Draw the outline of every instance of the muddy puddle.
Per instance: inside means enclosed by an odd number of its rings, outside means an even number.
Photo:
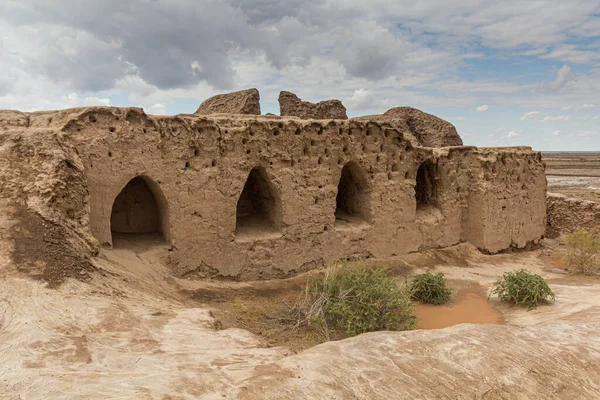
[[[437,306],[420,304],[415,306],[415,314],[417,318],[416,329],[439,329],[463,323],[486,324],[500,324],[504,322],[503,316],[488,299],[485,294],[473,289],[466,289],[459,292],[455,299],[448,305]]]

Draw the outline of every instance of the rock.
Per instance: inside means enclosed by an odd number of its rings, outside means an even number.
[[[279,96],[280,112],[280,116],[295,116],[304,119],[348,119],[346,112],[346,109],[339,100],[327,100],[315,104],[301,100],[298,96],[290,92],[282,91]]]
[[[447,121],[432,115],[411,107],[396,107],[387,111],[381,115],[374,115],[354,118],[358,120],[368,120],[380,122],[386,122],[403,133],[404,137],[411,142],[414,146],[431,147],[462,146],[463,142],[453,125]]]
[[[232,114],[240,114],[259,115],[261,114],[260,105],[260,98],[259,91],[255,88],[244,90],[214,96],[204,101],[194,114],[203,115],[223,113]]]
[[[271,365],[263,365],[256,375],[244,381],[244,387],[238,398],[243,399],[367,399],[531,399],[598,398],[600,371],[600,337],[597,333],[598,323],[563,322],[522,328],[514,326],[464,324],[438,330],[422,330],[400,333],[383,332],[371,333],[340,341],[326,343],[281,360]]]

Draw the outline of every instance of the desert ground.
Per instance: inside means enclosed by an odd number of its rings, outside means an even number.
[[[542,152],[543,159],[546,164],[546,172],[548,183],[548,191],[562,194],[572,197],[581,198],[587,200],[600,201],[600,152]]]
[[[405,332],[368,334],[338,342],[325,343],[319,332],[295,327],[285,315],[301,295],[308,273],[291,279],[255,282],[198,281],[173,278],[164,262],[168,249],[155,244],[152,237],[132,248],[105,249],[93,260],[96,270],[86,283],[72,278],[55,289],[14,269],[8,257],[11,248],[2,248],[0,288],[2,315],[0,322],[0,370],[1,398],[140,399],[244,398],[248,399],[345,398],[530,398],[540,394],[545,398],[591,398],[600,391],[600,383],[580,374],[582,370],[598,377],[599,338],[594,334],[600,312],[600,283],[598,279],[571,276],[550,256],[552,243],[537,250],[485,256],[468,244],[370,263],[385,265],[399,281],[422,271],[444,272],[454,292],[450,306],[418,306],[416,330]],[[508,307],[487,296],[492,283],[505,272],[525,267],[545,277],[558,297],[557,303],[532,310]],[[10,219],[4,219],[3,230],[10,226]],[[398,384],[405,390],[398,394]]]

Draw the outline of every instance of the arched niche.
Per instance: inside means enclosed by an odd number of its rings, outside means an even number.
[[[422,163],[417,170],[415,189],[415,196],[417,211],[431,207],[436,207],[437,205],[438,183],[436,179],[435,170],[436,166],[433,162],[428,160]]]
[[[133,242],[144,242],[149,243],[161,241],[170,242],[168,204],[162,191],[156,182],[146,176],[137,176],[129,181],[116,197],[113,203],[110,222],[113,245],[117,242],[117,248],[121,244],[126,245]]]
[[[245,237],[253,237],[276,234],[280,231],[282,222],[282,211],[281,198],[277,189],[270,180],[264,167],[257,167],[251,170],[246,181],[237,203],[236,210],[236,236]]]
[[[335,223],[337,228],[341,227],[357,225],[363,225],[370,222],[371,216],[369,191],[367,177],[365,172],[358,162],[350,161],[343,167],[338,185],[338,190],[336,198]]]

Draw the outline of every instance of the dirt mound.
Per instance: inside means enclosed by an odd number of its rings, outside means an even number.
[[[232,114],[242,114],[259,115],[261,114],[260,105],[260,98],[259,91],[255,88],[244,90],[214,96],[204,101],[194,114],[203,115],[223,113]]]
[[[285,91],[281,91],[279,96],[280,114],[282,116],[293,116],[305,119],[348,119],[346,112],[346,109],[339,100],[330,100],[322,101],[316,104],[304,101],[303,101],[293,93]]]
[[[0,218],[6,220],[9,226],[13,257],[18,270],[33,277],[47,282],[54,287],[69,277],[89,281],[89,274],[93,269],[89,258],[97,252],[96,242],[89,233],[89,196],[86,186],[81,159],[69,142],[69,137],[53,130],[44,130],[24,132],[18,128],[32,124],[31,115],[22,115],[11,112],[0,112],[0,118],[4,132],[0,133],[0,195],[2,203],[6,205]]]
[[[411,107],[397,107],[391,109],[380,115],[367,116],[354,118],[358,120],[371,120],[381,122],[386,122],[393,127],[403,133],[404,137],[410,141],[414,146],[433,147],[462,146],[463,142],[455,128],[451,123],[440,118]]]

